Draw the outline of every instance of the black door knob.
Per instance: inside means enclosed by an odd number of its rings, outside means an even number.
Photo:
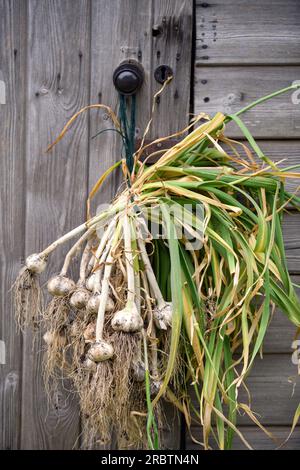
[[[119,92],[124,95],[128,96],[134,94],[139,90],[142,85],[144,78],[144,71],[142,66],[137,62],[133,60],[129,60],[120,64],[115,70],[113,74],[113,81],[114,85]]]

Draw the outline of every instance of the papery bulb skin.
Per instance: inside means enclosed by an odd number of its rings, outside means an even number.
[[[90,291],[92,292],[94,288],[96,277],[96,273],[93,273],[87,278],[86,283],[86,288]]]
[[[163,307],[159,308],[160,307],[155,307],[153,311],[153,316],[155,324],[159,329],[163,330],[167,330],[168,327],[171,327],[172,323],[172,313],[173,315],[172,303],[166,302]]]
[[[116,312],[112,320],[111,324],[112,328],[116,331],[120,331],[130,333],[141,331],[143,327],[143,320],[138,311],[135,305],[131,307],[126,307],[122,310]]]
[[[31,273],[38,274],[42,273],[45,269],[47,265],[47,261],[45,257],[43,257],[39,254],[34,253],[28,256],[25,263],[27,268]]]
[[[143,361],[142,360],[138,360],[132,363],[132,374],[133,378],[135,381],[140,383],[144,381],[145,379],[145,365]]]
[[[96,362],[88,358],[86,358],[83,363],[83,368],[92,372],[95,372],[97,368],[97,366]]]
[[[162,383],[162,382],[156,379],[152,379],[150,385],[150,391],[151,397],[155,397],[158,393],[161,387]]]
[[[84,331],[83,336],[85,340],[86,343],[95,341],[96,327],[96,323],[94,322],[92,322],[88,324]]]
[[[43,339],[47,346],[52,346],[55,342],[58,347],[62,347],[65,346],[66,342],[66,338],[65,335],[57,332],[51,331],[46,331],[44,335],[43,334]]]
[[[90,292],[86,289],[81,287],[75,290],[70,299],[70,304],[72,307],[80,310],[86,307],[89,300],[91,296]]]
[[[43,339],[45,343],[49,346],[52,344],[53,344],[55,335],[54,333],[50,331],[46,331],[43,336]]]
[[[88,354],[88,358],[97,363],[97,362],[101,362],[109,359],[113,357],[114,353],[114,350],[111,344],[103,340],[99,340],[92,344],[89,350]]]
[[[71,293],[71,291],[75,289],[75,285],[74,281],[67,277],[65,276],[59,275],[52,278],[48,281],[47,287],[48,291],[52,296],[56,296],[61,297],[67,295]]]
[[[90,298],[87,304],[87,311],[92,314],[97,314],[99,308],[101,296],[101,294],[95,294],[90,297]],[[108,297],[106,303],[105,312],[110,312],[114,310],[115,305],[111,297]]]

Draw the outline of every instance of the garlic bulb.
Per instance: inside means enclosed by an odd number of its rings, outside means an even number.
[[[96,363],[92,360],[88,358],[86,358],[83,364],[83,368],[87,369],[88,370],[95,371],[97,367]]]
[[[76,289],[74,293],[72,295],[70,299],[70,305],[74,308],[78,309],[82,309],[85,308],[88,302],[91,295],[89,291],[86,289],[81,287],[77,289]]]
[[[41,256],[42,255],[36,253],[27,257],[25,264],[29,271],[33,273],[38,274],[42,273],[45,269],[47,264],[46,258]]]
[[[161,388],[162,382],[156,379],[152,379],[150,385],[150,390],[151,396],[156,396]]]
[[[172,303],[166,302],[161,306],[157,306],[153,311],[153,316],[155,324],[158,328],[163,330],[167,330],[167,327],[172,325]]]
[[[132,332],[136,332],[141,330],[143,326],[143,320],[139,313],[134,303],[130,306],[126,306],[123,310],[116,312],[113,318],[111,323],[112,327],[115,331]]]
[[[46,331],[44,335],[43,334],[43,339],[45,343],[49,346],[52,344],[53,344],[55,335],[54,333],[50,331]]]
[[[90,342],[95,341],[96,326],[96,322],[92,322],[88,324],[84,331],[83,336],[85,340],[85,342]]]
[[[88,358],[95,362],[99,362],[107,360],[111,358],[114,354],[114,350],[111,344],[110,344],[103,340],[101,340],[92,344],[89,350],[88,354]]]
[[[102,294],[95,294],[90,297],[90,298],[87,304],[87,311],[92,314],[96,314],[98,311],[100,303],[101,295]],[[114,310],[114,306],[115,306],[114,302],[111,297],[108,297],[106,301],[105,312],[110,312]]]
[[[43,339],[48,346],[50,346],[54,344],[56,342],[58,347],[61,347],[65,345],[66,343],[66,339],[65,335],[57,332],[51,331],[46,331],[44,335],[43,334]]]
[[[75,288],[75,284],[74,281],[66,277],[67,276],[58,275],[49,280],[47,286],[48,291],[51,295],[56,296],[64,296],[68,294]]]
[[[86,283],[86,288],[90,291],[92,292],[93,291],[96,278],[97,278],[96,273],[93,273],[87,278]]]
[[[139,360],[136,360],[132,365],[132,371],[133,379],[137,382],[143,382],[145,379],[145,366],[143,361]]]

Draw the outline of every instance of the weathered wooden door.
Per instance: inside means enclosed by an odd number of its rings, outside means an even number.
[[[1,350],[7,350],[0,363],[0,448],[69,449],[80,447],[80,422],[76,398],[63,387],[56,393],[56,402],[50,406],[43,390],[41,339],[28,331],[23,336],[16,333],[9,289],[25,256],[40,249],[84,219],[86,198],[89,190],[100,174],[119,158],[118,139],[107,133],[96,139],[91,139],[106,123],[108,117],[103,111],[94,111],[78,120],[62,142],[47,156],[44,151],[70,117],[85,104],[103,102],[116,109],[118,98],[112,83],[112,72],[122,60],[132,58],[139,61],[145,69],[145,82],[138,98],[137,137],[141,136],[150,115],[153,95],[160,87],[153,76],[156,67],[163,64],[172,67],[174,79],[158,102],[149,138],[178,131],[189,121],[189,112],[205,111],[212,114],[217,110],[229,112],[261,95],[282,87],[299,78],[300,6],[297,0],[266,1],[220,0],[214,3],[188,0],[0,0],[0,158],[1,262],[0,266]],[[300,398],[298,387],[293,394],[293,378],[298,373],[291,359],[291,347],[294,331],[281,315],[275,315],[265,345],[264,361],[258,360],[248,381],[253,397],[253,408],[261,414],[263,424],[270,426],[279,439],[286,436],[293,412]],[[298,97],[284,96],[249,113],[246,122],[271,157],[278,160],[287,156],[291,164],[300,163],[299,147],[300,110]],[[285,218],[285,230],[289,265],[298,285],[300,278],[299,213]],[[188,435],[185,440],[182,426],[176,420],[165,437],[169,448],[195,447]],[[254,428],[244,416],[239,420],[246,436],[258,448],[275,448],[275,444]],[[111,177],[105,185],[96,203],[108,202],[114,194],[119,182]],[[288,446],[296,449],[300,443],[300,430],[298,427]],[[201,440],[200,429],[191,429],[194,436]],[[237,129],[232,128],[229,133],[238,137]],[[50,262],[54,270],[57,258]]]

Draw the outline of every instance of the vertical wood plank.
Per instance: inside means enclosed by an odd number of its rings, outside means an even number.
[[[90,2],[86,0],[43,1],[29,0],[28,26],[28,63],[26,168],[27,186],[26,217],[26,254],[37,252],[67,231],[79,224],[84,219],[87,181],[88,120],[84,117],[79,118],[64,138],[49,155],[45,155],[45,149],[49,143],[53,141],[69,118],[89,101],[90,46]],[[36,338],[34,348],[32,344],[32,336],[28,331],[24,338],[23,362],[22,437],[21,447],[25,449],[72,449],[79,434],[79,414],[76,400],[62,387],[58,390],[53,404],[49,404],[45,395],[42,374],[42,357],[41,350],[43,346],[40,335]],[[67,247],[50,258],[48,276],[60,270]]]
[[[21,0],[0,0],[0,78],[2,82],[0,102],[0,173],[1,177],[0,194],[0,250],[1,254],[0,265],[0,285],[1,289],[0,306],[0,340],[5,342],[6,357],[4,365],[0,357],[0,449],[15,449],[19,447],[20,435],[21,379],[22,358],[21,349],[21,338],[16,332],[10,289],[19,269],[20,263],[24,255],[24,119],[25,105],[24,101],[25,89],[26,24],[26,2]],[[2,94],[5,88],[5,96]]]
[[[115,68],[123,61],[129,59],[134,59],[143,65],[145,73],[145,82],[138,94],[136,130],[138,134],[142,132],[149,118],[151,89],[149,85],[150,81],[151,57],[151,22],[152,0],[116,0],[112,1],[100,0],[92,0],[91,76],[91,102],[107,104],[114,110],[118,112],[118,93],[114,87],[112,79]],[[91,188],[103,172],[121,157],[120,137],[112,132],[107,132],[90,141],[89,187]],[[120,181],[119,177],[115,174],[108,178],[102,188],[97,198],[97,203],[107,203],[114,197]],[[112,127],[104,111],[93,111],[90,117],[91,125],[91,136],[95,135],[100,129]]]
[[[193,16],[193,0],[153,0],[153,16],[152,31],[153,37],[151,83],[152,95],[162,86],[154,80],[155,69],[160,65],[169,65],[173,71],[173,79],[157,102],[157,106],[151,130],[150,137],[155,138],[170,134],[182,129],[187,125],[189,119],[188,115],[190,108],[192,44]],[[166,403],[165,410],[168,421],[168,428],[164,431],[163,446],[170,449],[179,449],[181,437],[181,417],[171,405]]]
[[[165,91],[159,98],[157,104],[157,109],[153,123],[152,132],[151,136],[156,137],[173,133],[185,127],[189,121],[190,103],[191,80],[192,41],[193,31],[193,0],[154,0],[153,25],[153,42],[151,78],[152,82],[152,95],[162,86],[155,80],[153,75],[156,68],[160,65],[167,65],[171,67],[173,71],[173,79]]]
[[[187,122],[190,102],[190,80],[192,29],[192,1],[140,1],[132,0],[107,2],[100,0],[94,0],[92,4],[92,50],[91,94],[92,102],[103,102],[117,109],[118,97],[111,80],[114,68],[123,60],[131,58],[138,60],[143,64],[145,71],[145,82],[138,96],[137,137],[141,137],[149,119],[153,94],[161,86],[154,81],[154,68],[160,64],[170,65],[174,71],[174,80],[164,94],[158,107],[149,136],[153,138],[175,131],[185,126]],[[117,139],[107,133],[90,142],[90,187],[96,180],[101,173],[120,157],[119,147],[116,145]],[[164,446],[171,448],[179,448],[180,432],[180,424],[173,412],[168,411],[171,432],[166,432]],[[107,202],[115,195],[118,179],[109,178],[96,201]],[[100,129],[105,126],[106,114],[99,111],[99,119],[91,118],[91,136]],[[161,34],[156,37],[155,28],[159,23]],[[172,118],[170,118],[170,109],[172,109]]]
[[[197,17],[194,107],[196,112],[205,111],[212,115],[216,111],[224,111],[228,114],[236,111],[259,97],[286,86],[295,80],[299,74],[299,33],[300,5],[296,0],[278,1],[253,1],[247,4],[239,0],[232,0],[228,2],[204,2],[196,0]],[[264,424],[272,424],[272,430],[284,439],[288,434],[288,430],[299,399],[296,385],[294,390],[291,383],[297,373],[296,366],[292,364],[291,359],[293,333],[291,324],[284,320],[281,312],[275,312],[274,319],[269,326],[264,348],[267,353],[261,362],[257,357],[254,367],[246,381],[252,395],[252,410],[258,413],[259,420]],[[253,135],[260,139],[271,139],[260,142],[267,155],[272,159],[287,157],[288,162],[294,158],[293,149],[297,147],[297,143],[299,124],[299,109],[289,93],[259,106],[243,116],[243,120]],[[283,229],[289,270],[294,273],[299,272],[299,240],[298,215],[290,214],[284,218]],[[261,433],[259,429],[241,416],[239,420],[245,437],[253,443],[255,449],[275,448],[274,443]],[[299,429],[297,429],[285,448],[295,449],[299,448]],[[240,131],[234,125],[227,128],[227,134],[236,137],[241,137]],[[190,436],[186,436],[187,449],[192,448]],[[243,446],[235,440],[233,448],[238,449]]]
[[[116,0],[112,1],[100,0],[92,0],[91,49],[91,103],[102,103],[110,106],[114,111],[118,112],[119,97],[112,80],[114,70],[124,60],[133,59],[141,63],[145,72],[145,82],[138,94],[136,131],[141,133],[149,119],[151,90],[149,84],[151,64],[151,28],[152,0]],[[89,163],[89,188],[91,189],[101,174],[115,162],[121,158],[121,150],[120,137],[112,132],[106,132],[100,136],[90,140]],[[94,205],[109,203],[114,197],[122,181],[121,172],[114,172],[105,182],[95,200]],[[107,114],[101,110],[90,113],[90,121],[91,137],[102,129],[112,127],[111,123],[107,118]],[[109,447],[114,448],[116,443],[112,442]]]

